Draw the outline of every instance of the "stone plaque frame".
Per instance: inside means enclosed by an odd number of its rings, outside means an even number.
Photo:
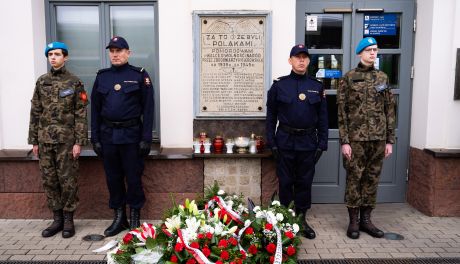
[[[266,115],[266,95],[271,83],[271,11],[193,11],[194,62],[194,114],[196,119],[263,119]]]

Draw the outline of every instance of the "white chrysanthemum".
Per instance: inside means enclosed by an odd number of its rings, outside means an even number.
[[[255,217],[258,218],[263,218],[264,216],[263,212],[259,211],[257,212],[256,213]]]
[[[219,190],[217,194],[220,195],[224,195],[225,193],[225,191],[223,190]]]
[[[299,230],[300,229],[298,225],[299,224],[295,224],[294,222],[293,227],[293,232],[296,234]]]
[[[175,215],[170,218],[167,218],[165,222],[167,229],[170,233],[172,233],[176,230],[180,228],[181,222],[180,216],[176,215]]]
[[[253,212],[256,213],[261,210],[260,207],[261,206],[256,206],[253,208]]]
[[[284,220],[284,218],[283,214],[279,213],[277,213],[276,216],[276,220],[280,222]]]
[[[280,206],[281,205],[279,201],[275,200],[273,201],[272,202],[272,206]]]
[[[234,202],[231,200],[230,200],[227,202],[227,206],[232,207],[233,207]]]

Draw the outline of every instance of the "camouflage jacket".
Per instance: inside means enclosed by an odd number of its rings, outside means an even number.
[[[395,140],[395,103],[392,92],[390,90],[387,76],[384,72],[377,70],[373,67],[366,67],[360,63],[358,67],[346,73],[340,81],[339,87],[337,93],[338,115],[338,120],[340,140],[341,144],[349,144],[350,141],[361,141],[384,140],[388,143],[394,144]]]
[[[38,78],[31,103],[28,143],[35,146],[39,143],[61,143],[72,142],[73,144],[86,145],[88,135],[86,106],[88,103],[87,96],[81,80],[63,67],[57,70],[54,69]]]

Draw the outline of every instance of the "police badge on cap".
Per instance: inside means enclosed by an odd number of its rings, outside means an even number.
[[[113,48],[125,49],[129,49],[129,46],[126,40],[122,37],[118,36],[114,36],[110,41],[108,45],[107,44],[106,49]]]

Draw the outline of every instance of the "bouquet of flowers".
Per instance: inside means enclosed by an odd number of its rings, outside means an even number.
[[[254,207],[253,211],[256,217],[249,217],[245,222],[244,228],[240,229],[239,240],[243,248],[247,250],[248,258],[252,259],[252,263],[286,263],[293,264],[297,263],[297,248],[301,241],[297,234],[300,228],[294,211],[281,205],[279,201],[274,200],[270,207],[262,208],[258,206]]]
[[[251,211],[243,205],[243,196],[225,194],[216,183],[211,187],[206,189],[204,199],[192,200],[186,200],[183,204],[175,205],[166,213],[164,221],[158,225],[143,223],[140,227],[130,231],[117,243],[115,248],[108,253],[108,262],[120,264],[166,264],[179,263],[192,264],[196,263],[217,264],[275,263],[296,263],[296,253],[300,240],[297,236],[299,226],[293,210],[282,207],[278,201],[273,201],[270,207],[262,208],[257,206]]]

